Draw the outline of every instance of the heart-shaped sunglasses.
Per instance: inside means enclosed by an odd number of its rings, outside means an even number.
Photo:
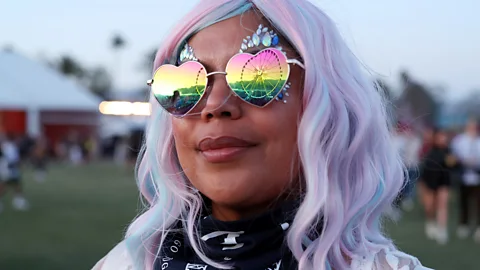
[[[228,84],[234,94],[249,104],[259,107],[265,107],[278,96],[287,83],[290,73],[290,64],[298,65],[305,70],[304,64],[295,59],[288,59],[282,51],[272,48],[267,48],[254,55],[247,53],[240,53],[233,56],[227,64],[225,72],[216,71],[216,72],[207,73],[206,69],[200,62],[194,61],[189,61],[178,66],[167,64],[160,66],[155,72],[153,78],[146,83],[153,89],[151,90],[162,107],[173,116],[180,117],[187,115],[199,102],[205,93],[206,87],[208,84],[208,77],[215,74],[224,74]]]

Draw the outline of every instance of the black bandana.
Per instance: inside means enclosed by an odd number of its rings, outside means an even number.
[[[215,261],[225,263],[233,266],[235,270],[291,270],[296,269],[297,265],[286,244],[286,233],[294,218],[294,203],[288,203],[255,218],[229,222],[216,221],[212,216],[207,216],[201,219],[199,227],[203,249],[207,257]],[[179,230],[183,232],[171,233],[163,246],[161,255],[155,263],[155,270],[219,270],[203,262],[194,252],[184,230]]]

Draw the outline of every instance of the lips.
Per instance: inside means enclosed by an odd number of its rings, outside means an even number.
[[[198,149],[203,152],[213,150],[217,150],[227,148],[231,148],[252,147],[256,145],[256,144],[252,142],[247,141],[234,137],[220,137],[215,139],[211,138],[206,138],[200,141],[198,145]]]
[[[225,163],[232,162],[240,158],[244,154],[257,145],[257,144],[234,137],[220,137],[215,139],[211,138],[207,138],[202,140],[198,145],[198,150],[208,163]]]

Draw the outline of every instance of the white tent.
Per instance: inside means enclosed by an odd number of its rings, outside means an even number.
[[[86,112],[94,113],[98,112],[98,108],[101,101],[86,89],[77,83],[54,70],[46,65],[22,56],[13,52],[0,51],[0,110],[21,110],[27,112],[27,131],[29,134],[36,135],[41,131],[40,116],[42,112]]]
[[[100,100],[87,90],[70,79],[63,76],[56,71],[41,63],[29,59],[12,52],[0,51],[0,108],[15,108],[29,110],[53,110],[98,111]]]

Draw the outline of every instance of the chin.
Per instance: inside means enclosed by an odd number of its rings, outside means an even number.
[[[252,182],[252,178],[235,177],[233,176],[229,177],[225,177],[211,176],[201,185],[206,194],[209,194],[211,199],[217,198],[224,202],[224,198],[227,200],[237,200],[243,197],[250,197],[249,194],[252,193],[251,188],[256,184]]]
[[[273,183],[266,181],[264,177],[269,177],[256,174],[250,174],[240,178],[239,175],[221,176],[210,177],[207,184],[198,189],[214,203],[232,207],[233,208],[242,208],[265,204],[274,200],[284,190],[285,186],[277,182]]]
[[[245,174],[245,169],[242,176],[242,172],[237,172],[233,171],[229,172],[224,172],[210,173],[208,177],[198,177],[195,182],[192,182],[194,186],[215,203],[230,205],[243,204],[246,200],[250,200],[255,197],[262,197],[262,185],[260,185],[261,181],[253,174],[249,173]]]
[[[249,199],[253,194],[242,194],[237,192],[231,191],[225,191],[220,193],[216,193],[212,192],[212,194],[205,194],[212,202],[218,205],[228,206],[230,208],[240,208],[247,207]]]

